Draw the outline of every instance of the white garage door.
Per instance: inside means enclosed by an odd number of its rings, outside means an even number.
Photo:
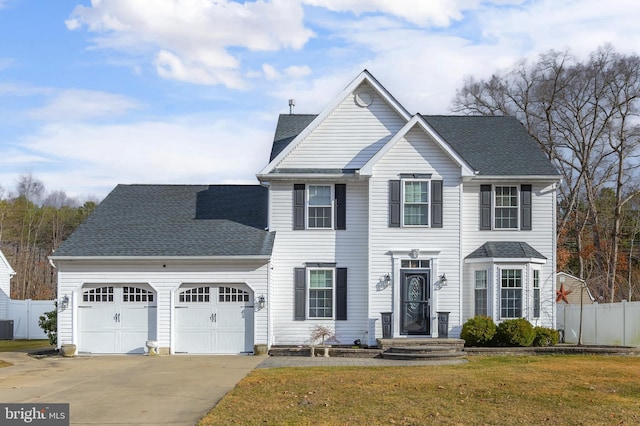
[[[253,295],[249,288],[243,285],[205,285],[192,285],[180,287],[176,297],[175,312],[175,341],[174,352],[179,353],[204,354],[235,354],[253,352]]]
[[[155,294],[147,285],[92,285],[84,287],[78,307],[79,328],[78,353],[143,353],[146,340],[156,340],[156,322],[157,314]]]

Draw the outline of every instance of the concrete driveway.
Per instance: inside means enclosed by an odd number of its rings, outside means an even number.
[[[0,359],[11,362],[13,366],[0,369],[0,403],[70,403],[70,424],[104,425],[193,425],[213,407],[217,402],[267,356],[150,356],[132,355],[61,357],[33,358],[24,353],[0,353]]]

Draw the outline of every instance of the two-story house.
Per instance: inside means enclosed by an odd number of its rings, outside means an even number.
[[[141,352],[145,339],[155,339],[167,353],[251,353],[254,344],[306,344],[315,325],[334,328],[337,342],[350,345],[356,339],[373,346],[379,337],[457,337],[465,320],[481,313],[497,321],[523,317],[538,325],[553,327],[555,321],[555,210],[558,173],[520,123],[513,117],[429,116],[411,115],[368,71],[363,71],[318,115],[280,115],[269,163],[257,176],[261,186],[210,186],[120,185],[52,257],[59,269],[59,296],[71,301],[59,315],[59,342],[76,343],[80,352]]]

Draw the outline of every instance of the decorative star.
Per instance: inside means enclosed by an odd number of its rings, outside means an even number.
[[[563,301],[568,304],[569,302],[567,297],[571,292],[572,294],[572,290],[568,290],[564,288],[564,284],[562,282],[560,289],[556,291],[556,295],[557,295],[556,299],[556,303]]]

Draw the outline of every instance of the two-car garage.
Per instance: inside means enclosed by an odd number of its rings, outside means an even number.
[[[173,326],[172,343],[173,353],[203,354],[236,354],[253,352],[254,338],[254,320],[253,291],[245,284],[199,284],[182,284],[173,295],[172,322]],[[144,353],[146,340],[158,340],[158,294],[149,284],[91,284],[83,286],[78,299],[78,353],[121,354]]]

